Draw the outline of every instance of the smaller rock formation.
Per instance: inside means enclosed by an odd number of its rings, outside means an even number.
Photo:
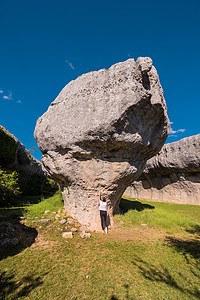
[[[200,205],[200,134],[194,136],[188,137],[176,142],[165,144],[160,152],[154,157],[148,160],[146,167],[141,177],[132,183],[126,190],[124,194],[126,197],[144,199],[155,201]]]

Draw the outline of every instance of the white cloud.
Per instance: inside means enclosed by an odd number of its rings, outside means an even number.
[[[5,95],[4,94],[3,99],[8,100],[13,100],[13,96],[12,91],[11,93],[10,90],[8,95]]]
[[[183,129],[173,130],[171,126],[169,134],[172,136],[175,134],[180,133],[178,132],[183,132],[181,133],[185,132],[186,129]]]
[[[9,101],[16,100],[14,102],[19,104],[22,103],[22,100],[19,100],[13,99],[13,93],[9,90],[5,93],[1,88],[0,90],[0,94],[5,94],[1,96],[3,97],[2,98]]]
[[[170,133],[168,137],[177,137],[177,135],[171,134]]]
[[[3,99],[10,100],[9,96],[4,95],[3,98]]]
[[[72,70],[76,69],[75,68],[71,62],[67,60],[65,60],[65,61]]]

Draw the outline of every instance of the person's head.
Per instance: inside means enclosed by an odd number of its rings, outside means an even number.
[[[101,200],[104,202],[106,202],[106,198],[103,196],[102,195]]]

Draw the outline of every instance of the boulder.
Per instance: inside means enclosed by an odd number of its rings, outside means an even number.
[[[80,233],[80,237],[83,239],[86,238],[90,238],[91,237],[91,233],[87,233],[84,231]]]
[[[73,238],[73,233],[71,232],[63,232],[62,235],[63,238]]]
[[[150,58],[138,58],[136,62],[132,59],[112,65],[108,70],[104,69],[85,74],[67,84],[45,113],[37,121],[34,135],[39,147],[43,154],[42,161],[44,167],[50,176],[60,182],[66,211],[68,215],[78,220],[80,224],[85,226],[91,230],[100,230],[99,205],[98,197],[100,190],[107,201],[111,226],[113,222],[113,216],[118,210],[120,199],[127,186],[141,175],[147,160],[158,153],[162,147],[169,133],[169,123],[165,101],[157,72]]]
[[[125,196],[130,197],[150,200],[155,201],[170,202],[175,203],[200,205],[200,134],[194,136],[188,137],[176,142],[171,143],[164,145],[161,151],[154,157],[148,160],[146,167],[141,177],[130,185],[124,193]]]

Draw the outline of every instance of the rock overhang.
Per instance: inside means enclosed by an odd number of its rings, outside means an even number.
[[[49,174],[67,186],[70,181],[71,196],[63,192],[66,206],[72,216],[76,217],[87,210],[86,207],[93,209],[98,189],[104,189],[104,193],[110,205],[111,214],[126,186],[138,177],[143,170],[147,159],[158,153],[162,147],[169,133],[169,121],[165,101],[157,72],[150,58],[138,58],[136,62],[132,59],[111,66],[108,70],[104,69],[82,75],[68,84],[61,92],[43,116],[38,120],[35,131],[35,137],[41,151],[45,154],[42,160]],[[78,205],[74,198],[77,191],[80,198]],[[93,195],[89,198],[87,197],[88,191]],[[81,224],[86,225],[85,219]]]

